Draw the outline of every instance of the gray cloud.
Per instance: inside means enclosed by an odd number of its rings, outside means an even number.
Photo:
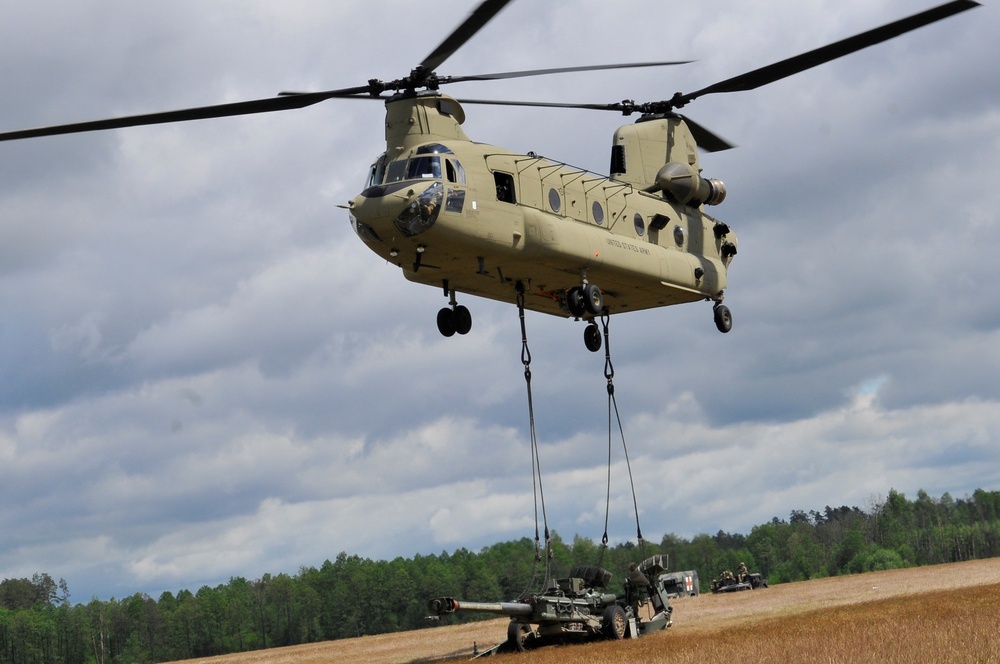
[[[159,591],[317,564],[343,550],[376,557],[406,556],[533,535],[531,471],[518,321],[513,307],[466,297],[476,323],[467,337],[442,339],[433,324],[441,292],[412,284],[363,248],[338,207],[360,190],[368,164],[383,149],[381,105],[343,100],[288,113],[0,145],[0,522],[0,578],[45,572],[68,579],[74,599]],[[1000,15],[990,6],[756,91],[701,99],[684,111],[741,147],[701,158],[707,175],[726,180],[731,196],[715,213],[738,231],[741,242],[727,297],[736,321],[732,334],[718,335],[707,304],[630,314],[612,320],[616,383],[646,537],[746,529],[790,510],[867,504],[889,488],[958,495],[997,487],[999,305],[991,290],[997,278],[1000,95],[991,81]],[[359,2],[175,2],[162,7],[48,0],[11,11],[0,38],[1,115],[5,129],[269,96],[281,90],[329,89],[407,73],[468,10],[468,3],[450,0],[423,14]],[[594,102],[664,99],[915,12],[911,2],[705,3],[668,8],[642,0],[610,4],[582,0],[552,5],[516,1],[441,70],[458,74],[580,64],[689,58],[698,62],[668,69],[593,73],[456,86],[459,96]],[[528,313],[534,395],[550,525],[563,534],[601,537],[607,441],[604,357],[583,350],[580,324]],[[606,170],[611,133],[623,120],[608,113],[472,107],[465,128],[473,139],[547,155],[599,172]],[[636,532],[619,441],[613,440],[613,538],[627,540]]]

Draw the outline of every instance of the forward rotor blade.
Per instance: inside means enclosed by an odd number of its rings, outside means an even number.
[[[148,125],[161,124],[271,112],[303,108],[331,98],[347,98],[365,95],[376,96],[393,85],[374,81],[365,86],[320,92],[282,94],[275,97],[186,109],[19,130],[0,133],[0,141],[5,141]],[[479,31],[483,26],[508,4],[509,0],[484,0],[470,16],[420,64],[424,71],[432,71]]]
[[[420,67],[426,71],[433,71],[470,39],[506,6],[511,0],[484,0],[463,23],[456,28],[437,48],[420,63]]]
[[[673,108],[679,108],[695,98],[708,94],[751,90],[899,36],[911,31],[981,5],[973,0],[954,0],[945,4],[839,41],[717,83],[692,93],[675,96],[670,102]]]
[[[351,88],[321,92],[293,94],[247,101],[106,119],[19,130],[0,133],[0,141],[7,141],[39,137],[96,131],[137,126],[161,124],[271,112],[303,108],[331,98],[362,95],[370,92],[370,85]]]
[[[460,76],[448,76],[440,77],[440,84],[471,81],[477,81],[496,80],[578,72],[650,67],[669,66],[688,64],[693,61],[666,61],[662,62],[633,63],[581,66],[518,71]]]

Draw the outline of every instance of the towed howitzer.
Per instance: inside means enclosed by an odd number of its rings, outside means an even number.
[[[631,570],[624,584],[624,594],[604,592],[612,576],[610,572],[598,566],[581,566],[572,569],[568,577],[552,580],[542,592],[528,595],[515,602],[479,602],[459,600],[449,597],[439,597],[429,601],[429,611],[435,617],[460,612],[484,613],[504,615],[511,617],[507,632],[507,639],[493,650],[518,652],[543,645],[604,638],[613,639],[633,638],[667,628],[672,624],[670,617],[672,610],[661,576],[667,564],[666,555],[655,555]],[[652,605],[651,617],[643,620],[638,609],[648,602]]]

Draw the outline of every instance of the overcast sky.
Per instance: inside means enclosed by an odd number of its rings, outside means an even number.
[[[318,565],[342,552],[391,559],[534,536],[531,463],[516,308],[466,296],[476,322],[470,335],[443,339],[434,324],[442,293],[407,281],[356,238],[341,205],[361,190],[369,163],[384,149],[382,105],[344,100],[292,112],[0,144],[0,579],[42,572],[67,579],[73,601],[191,588]],[[616,385],[645,537],[741,531],[795,509],[872,505],[890,489],[962,497],[977,489],[1000,490],[1000,223],[1000,9],[991,4],[756,91],[704,97],[684,111],[740,147],[701,158],[706,175],[726,181],[730,198],[712,212],[739,233],[740,251],[729,273],[733,331],[719,335],[707,302],[611,318]],[[175,0],[166,4],[102,0],[9,2],[0,29],[0,128],[9,129],[266,97],[283,90],[324,90],[406,75],[466,16],[475,3],[456,0],[420,4],[378,0]],[[692,59],[686,66],[454,85],[455,96],[603,103],[665,99],[926,9],[934,0],[709,0],[693,3],[516,0],[439,70],[453,75],[587,64]],[[580,323],[528,312],[535,407],[549,526],[564,536],[602,537],[608,440],[604,356],[585,351]],[[471,107],[464,129],[473,139],[607,173],[613,131],[626,120],[609,112]],[[635,537],[631,497],[618,438],[614,440],[612,536],[618,542]]]

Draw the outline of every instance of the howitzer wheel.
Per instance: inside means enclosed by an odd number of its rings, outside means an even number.
[[[536,637],[529,624],[512,621],[509,623],[507,633],[507,652],[522,652],[531,647],[532,642]]]
[[[603,615],[602,624],[602,632],[609,640],[621,640],[625,637],[628,624],[627,618],[624,610],[621,606],[614,604],[606,608]]]

